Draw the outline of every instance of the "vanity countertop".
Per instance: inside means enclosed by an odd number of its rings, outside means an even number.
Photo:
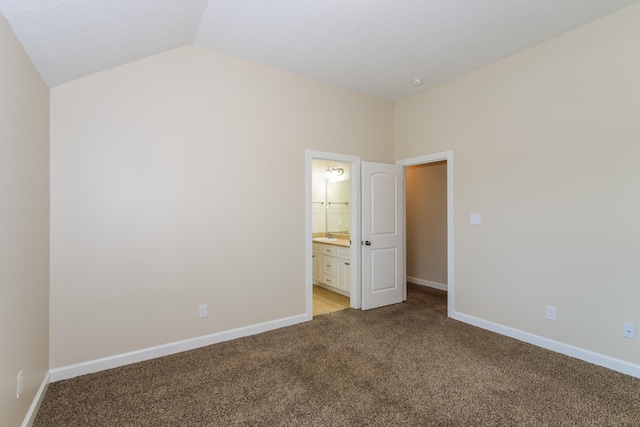
[[[329,245],[344,247],[350,247],[350,240],[342,239],[337,239],[317,238],[313,238],[312,241],[316,243],[328,244]]]

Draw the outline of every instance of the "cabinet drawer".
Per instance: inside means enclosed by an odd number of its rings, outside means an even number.
[[[331,274],[325,274],[324,279],[324,283],[325,283],[332,286],[336,286],[336,282],[335,275]]]
[[[336,270],[336,259],[329,257],[324,257],[323,268],[325,275],[330,274],[334,274]]]
[[[323,247],[324,245],[317,243],[312,243],[312,252],[322,254],[323,252]]]
[[[337,247],[336,254],[336,256],[345,259],[350,259],[351,248],[341,247]]]
[[[323,245],[323,249],[322,250],[324,255],[335,256],[337,247],[330,245]]]

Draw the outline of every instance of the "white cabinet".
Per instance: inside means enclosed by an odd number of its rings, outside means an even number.
[[[313,280],[320,285],[337,292],[348,296],[350,291],[351,278],[350,259],[350,248],[317,243],[313,243]]]
[[[336,255],[337,246],[321,244],[322,249],[322,253],[325,255],[332,256],[332,257]]]
[[[313,282],[324,283],[324,277],[323,270],[324,257],[322,252],[323,250],[322,245],[317,243],[313,243],[313,277]]]
[[[336,261],[334,257],[325,255],[324,257],[323,264],[324,283],[331,286],[335,286],[336,266]]]
[[[350,262],[349,260],[344,260],[340,259],[337,264],[336,281],[336,287],[347,292],[351,291],[350,290],[350,277],[351,273]]]
[[[336,287],[347,292],[350,292],[351,279],[350,256],[350,248],[340,247],[336,247]]]

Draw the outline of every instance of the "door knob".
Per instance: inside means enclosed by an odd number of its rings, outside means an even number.
[[[372,242],[367,240],[367,241],[364,242],[364,245],[369,246],[373,245],[372,244]]]

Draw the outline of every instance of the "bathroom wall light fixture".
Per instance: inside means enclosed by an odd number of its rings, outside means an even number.
[[[337,166],[338,165],[335,165],[328,167],[326,173],[324,174],[328,177],[338,177],[344,174],[344,169]]]

